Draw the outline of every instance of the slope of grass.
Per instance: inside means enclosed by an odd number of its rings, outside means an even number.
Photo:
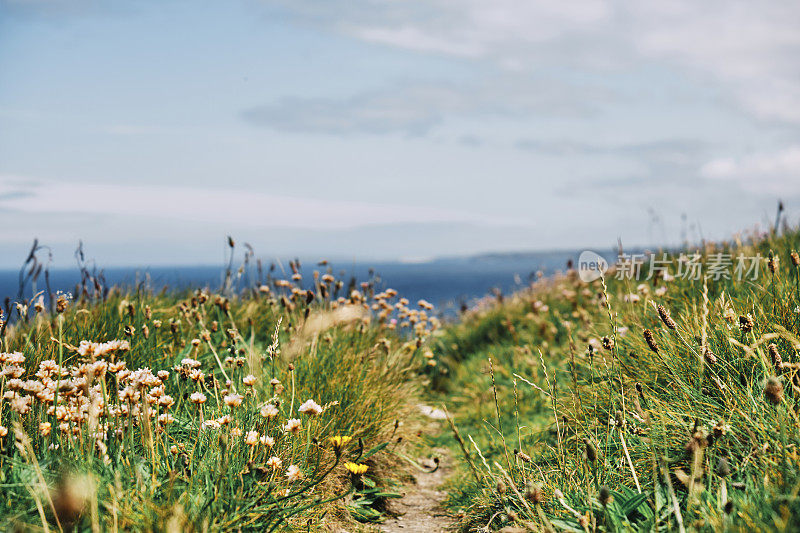
[[[604,531],[705,530],[793,530],[800,521],[798,451],[800,424],[797,413],[800,336],[800,261],[791,255],[800,241],[800,234],[795,230],[687,251],[699,253],[706,268],[722,253],[732,254],[731,278],[655,276],[650,280],[619,279],[612,269],[604,279],[584,284],[573,272],[534,284],[533,288],[472,313],[436,337],[433,350],[441,358],[432,378],[439,392],[435,397],[449,408],[458,429],[450,443],[464,458],[462,472],[450,485],[450,504],[464,530],[510,526],[526,530]],[[737,280],[734,272],[737,254],[760,255],[758,279]]]
[[[4,328],[0,359],[0,482],[5,497],[0,502],[1,523],[20,530],[69,530],[270,531],[280,529],[316,529],[326,522],[352,522],[348,509],[357,509],[361,518],[375,520],[382,515],[364,507],[364,494],[377,506],[386,494],[377,488],[396,475],[393,451],[414,422],[407,417],[419,390],[412,376],[421,343],[431,327],[423,312],[396,303],[392,292],[366,297],[355,291],[346,299],[319,296],[335,294],[336,281],[318,281],[315,292],[301,290],[291,282],[275,282],[235,297],[198,291],[182,295],[114,290],[96,301],[59,299],[57,312],[47,314],[41,306],[20,314],[28,318]],[[398,333],[389,318],[395,316],[415,324],[410,333]]]

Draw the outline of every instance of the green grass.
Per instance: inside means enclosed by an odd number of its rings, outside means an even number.
[[[800,423],[797,414],[797,365],[800,347],[800,299],[798,271],[789,254],[800,245],[800,235],[795,229],[780,236],[768,235],[742,243],[713,244],[699,250],[706,265],[711,255],[721,252],[763,256],[756,281],[685,279],[637,281],[616,279],[611,271],[604,282],[583,283],[572,273],[536,283],[531,289],[471,314],[436,337],[434,351],[441,360],[431,380],[438,390],[433,399],[445,404],[453,415],[466,454],[452,437],[443,437],[464,459],[460,474],[451,480],[449,504],[464,530],[513,526],[535,530],[608,531],[703,530],[793,530],[800,521],[798,454]],[[764,392],[772,377],[782,383],[783,395],[775,405]],[[657,313],[659,303],[669,311],[677,329],[670,329]],[[738,317],[750,314],[754,322],[752,332],[740,329]],[[786,364],[777,369],[768,351],[773,343]],[[765,262],[771,250],[780,261],[774,276]],[[643,336],[645,329],[651,330],[659,351],[652,351]],[[701,358],[703,343],[713,355]],[[629,294],[639,294],[639,301],[626,301]]]
[[[368,300],[356,294],[348,300],[330,300],[275,286],[272,290],[227,297],[201,292],[182,294],[114,291],[103,301],[73,301],[60,314],[37,313],[4,329],[2,353],[22,353],[25,362],[16,364],[4,354],[4,374],[0,379],[0,425],[7,434],[0,438],[0,482],[5,497],[0,502],[0,516],[7,527],[26,530],[181,530],[264,531],[320,528],[325,523],[354,523],[350,512],[365,521],[382,520],[382,502],[392,494],[379,489],[400,475],[395,451],[401,437],[408,437],[413,421],[407,416],[420,388],[411,378],[420,356],[418,347],[428,327],[424,320],[417,323],[416,335],[399,334],[369,313],[369,304],[390,299]],[[99,341],[125,340],[129,347],[95,357],[76,351],[81,341]],[[136,380],[113,366],[122,360],[128,370],[147,369],[169,373]],[[299,413],[300,406],[310,398],[325,410],[319,415]],[[66,372],[35,375],[43,360],[53,368],[60,362]],[[344,464],[350,462],[368,466],[366,474],[352,475]],[[203,380],[192,378],[189,358],[198,361]],[[341,435],[353,439],[337,450],[329,438]],[[288,419],[299,419],[302,427],[295,433],[285,430]],[[276,407],[276,417],[262,417],[262,408],[268,404]],[[173,405],[160,405],[158,398],[171,395]],[[192,403],[195,392],[206,396],[203,404]],[[294,464],[302,479],[288,479]],[[52,392],[51,398],[35,396],[43,388]],[[169,415],[172,422],[160,425],[158,416]],[[61,410],[47,412],[56,401]],[[29,410],[19,404],[29,397]]]
[[[800,366],[800,272],[790,254],[800,246],[800,231],[793,229],[695,249],[706,266],[718,252],[762,256],[758,279],[619,279],[611,270],[604,279],[584,284],[573,271],[537,281],[530,289],[471,311],[443,329],[422,310],[413,310],[390,294],[337,296],[342,283],[318,280],[312,296],[287,281],[234,296],[195,292],[183,294],[112,290],[105,298],[71,301],[61,313],[34,311],[2,332],[2,353],[20,352],[26,360],[18,365],[4,355],[0,413],[0,484],[7,496],[0,504],[0,515],[9,528],[37,530],[133,530],[312,531],[340,523],[354,531],[386,517],[386,500],[397,496],[394,488],[406,475],[404,463],[421,432],[414,406],[423,401],[446,407],[454,429],[429,437],[433,446],[449,446],[460,460],[458,471],[448,483],[448,505],[462,530],[601,531],[792,531],[800,521],[798,370]],[[129,347],[98,358],[78,354],[80,341],[127,340]],[[123,360],[128,369],[168,370],[157,382],[143,371],[133,380],[111,365]],[[44,360],[71,370],[69,376],[35,375]],[[325,410],[317,416],[298,411],[309,398]],[[194,380],[186,358],[198,360],[205,380]],[[329,440],[337,435],[352,438],[340,450]],[[292,418],[301,420],[298,433],[284,429]],[[765,260],[771,252],[778,261],[773,274]],[[275,406],[275,418],[261,416],[266,405]],[[158,405],[164,393],[174,398],[171,406]],[[354,465],[367,465],[366,474],[351,474]],[[43,386],[59,395],[36,397]],[[199,391],[207,398],[200,406],[192,400]],[[35,397],[27,411],[19,398]],[[173,417],[163,428],[158,415]]]

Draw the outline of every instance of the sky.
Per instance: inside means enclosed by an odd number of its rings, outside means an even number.
[[[101,265],[215,264],[223,260],[227,234],[252,245],[260,257],[323,257],[366,260],[419,260],[430,257],[516,250],[608,248],[620,238],[625,245],[676,245],[684,240],[719,239],[774,219],[778,198],[784,201],[790,222],[797,223],[800,188],[800,6],[797,2],[679,1],[662,2],[491,0],[230,0],[225,2],[170,0],[0,0],[0,264],[2,268],[20,266],[34,237],[53,248],[55,266],[71,266],[77,241]]]

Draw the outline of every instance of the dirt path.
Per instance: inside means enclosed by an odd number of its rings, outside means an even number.
[[[431,473],[414,471],[416,482],[405,487],[404,497],[393,504],[393,509],[401,515],[396,518],[387,520],[379,529],[385,533],[440,533],[451,531],[453,522],[441,507],[447,493],[440,488],[452,471],[453,460],[448,449],[434,449],[430,458],[420,458],[419,462],[422,467],[433,470],[435,466],[434,458],[439,458],[439,468]],[[432,420],[426,429],[433,435],[444,430],[443,412],[420,405],[420,410]]]

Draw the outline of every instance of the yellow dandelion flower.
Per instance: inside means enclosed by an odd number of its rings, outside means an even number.
[[[368,466],[363,464],[359,464],[351,462],[344,463],[346,469],[350,472],[355,475],[361,475],[367,472]]]

